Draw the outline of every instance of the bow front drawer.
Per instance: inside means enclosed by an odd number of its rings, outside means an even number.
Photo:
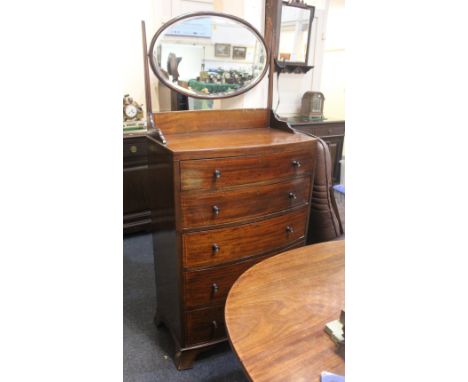
[[[183,228],[201,227],[245,220],[276,212],[284,211],[296,207],[307,204],[309,200],[310,188],[310,177],[304,177],[282,182],[220,192],[202,193],[181,193],[182,223]]]
[[[232,265],[228,265],[220,267],[196,271],[186,271],[183,276],[184,286],[185,308],[190,309],[203,306],[219,304],[224,302],[231,287],[237,278],[246,270],[256,263],[266,258],[264,257],[257,258]]]
[[[197,310],[185,313],[187,346],[223,338],[227,335],[226,334],[224,316],[224,305],[216,307]]]
[[[248,156],[244,157],[215,159],[181,161],[180,165],[181,191],[200,189],[201,190],[215,190],[230,187],[297,176],[311,174],[314,169],[314,146],[308,147],[298,150],[279,153],[273,156]]]
[[[183,260],[185,268],[218,265],[225,262],[238,260],[247,257],[255,256],[288,246],[305,235],[307,207],[272,218],[257,222],[241,225],[236,227],[216,229],[207,231],[187,233],[183,235]]]

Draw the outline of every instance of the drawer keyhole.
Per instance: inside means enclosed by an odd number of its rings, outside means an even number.
[[[289,192],[288,194],[288,198],[291,200],[296,200],[297,198],[296,194],[292,193],[294,192]]]
[[[215,283],[213,283],[212,286],[213,293],[214,295],[218,293],[219,289],[219,286]]]
[[[214,173],[213,174],[214,178],[217,179],[221,177],[221,171],[219,169],[215,169]]]
[[[215,243],[213,244],[212,245],[212,251],[215,255],[216,254],[219,252],[220,248],[221,247],[217,244]]]
[[[214,205],[212,208],[213,212],[215,215],[219,215],[220,211],[220,208],[218,206]]]
[[[293,227],[289,225],[286,227],[286,232],[289,233],[293,233],[294,231]]]
[[[297,160],[293,160],[292,163],[293,166],[297,168],[299,168],[301,165],[300,161]]]

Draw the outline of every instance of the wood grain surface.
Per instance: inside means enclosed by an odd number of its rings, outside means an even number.
[[[310,174],[314,171],[315,158],[312,154],[310,147],[292,150],[286,150],[274,156],[260,155],[232,158],[181,161],[180,165],[181,181],[181,187],[182,191],[199,189],[208,190],[217,190],[229,187],[256,183],[264,181],[271,181],[283,177],[283,178]]]
[[[231,345],[242,363],[248,376],[255,382],[266,381],[301,381],[320,382],[320,372],[327,371],[344,375],[344,359],[337,353],[335,345],[324,331],[325,324],[339,318],[340,312],[344,307],[344,241],[333,241],[304,247],[285,252],[258,263],[247,271],[236,281],[228,295],[225,308],[225,321]]]
[[[266,257],[256,257],[256,258],[235,264],[202,270],[196,271],[187,271],[183,272],[184,286],[184,292],[185,308],[190,309],[205,306],[224,303],[227,295],[232,285],[241,274],[253,265]]]
[[[305,235],[305,230],[307,211],[307,207],[299,209],[276,217],[234,227],[187,233],[183,235],[183,265],[187,268],[212,266],[270,252],[275,249],[288,246]],[[292,227],[292,232],[287,232],[286,227]]]
[[[205,158],[226,157],[253,154],[257,154],[263,150],[267,153],[273,152],[276,147],[279,152],[289,148],[288,144],[303,144],[313,150],[316,139],[301,133],[291,133],[279,130],[268,128],[244,128],[246,129],[225,130],[221,130],[199,133],[195,134],[191,133],[177,134],[165,134],[167,142],[166,148],[173,152],[175,159],[179,160]]]
[[[281,182],[245,188],[234,189],[222,192],[181,193],[182,224],[184,228],[204,227],[218,224],[243,221],[271,213],[283,211],[309,203],[311,183],[309,176]]]
[[[226,336],[224,316],[224,303],[222,305],[185,312],[186,330],[186,344],[189,345],[197,344],[223,338]]]
[[[235,109],[233,110],[207,110],[185,111],[176,111],[156,113],[153,115],[156,126],[162,130],[165,134],[192,133],[197,133],[218,130],[263,128],[268,126],[268,116],[270,111],[267,109]]]

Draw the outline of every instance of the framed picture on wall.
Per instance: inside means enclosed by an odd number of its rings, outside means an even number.
[[[229,44],[215,43],[214,51],[215,55],[215,57],[230,57],[231,55],[231,45]]]
[[[235,59],[245,59],[246,57],[247,48],[246,47],[242,47],[234,46],[233,49],[232,58]]]

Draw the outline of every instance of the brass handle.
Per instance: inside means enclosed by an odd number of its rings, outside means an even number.
[[[293,160],[292,163],[293,166],[297,168],[299,168],[301,165],[300,161],[297,160]]]
[[[220,211],[220,208],[218,206],[214,205],[212,208],[213,212],[215,215],[219,215]]]
[[[221,171],[218,169],[216,169],[213,174],[215,179],[220,178],[221,174]]]
[[[220,248],[218,244],[214,243],[213,245],[212,243],[212,252],[215,254],[219,252]]]
[[[286,232],[289,233],[293,233],[294,231],[293,227],[288,225],[286,228]]]
[[[289,199],[294,200],[298,199],[297,198],[296,194],[292,193],[294,192],[289,192],[288,195]]]
[[[136,146],[134,145],[133,144],[130,148],[130,152],[132,153],[136,153],[138,151]]]
[[[219,286],[215,283],[213,283],[212,286],[213,294],[217,294],[219,290]]]

